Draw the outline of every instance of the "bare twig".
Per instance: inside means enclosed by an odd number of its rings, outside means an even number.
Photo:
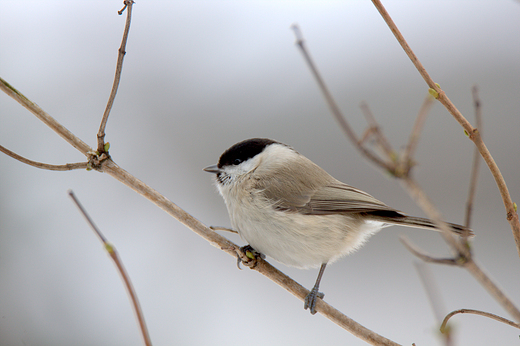
[[[305,46],[305,42],[299,26],[297,24],[293,24],[291,28],[294,30],[296,38],[296,44],[300,49],[319,86],[323,94],[332,113],[347,136],[354,144],[360,152],[373,162],[393,174],[394,170],[392,165],[384,161],[360,144],[356,134],[346,120],[324,82],[318,70]]]
[[[395,151],[393,150],[391,145],[384,135],[381,129],[369,107],[366,102],[361,102],[360,107],[369,125],[367,132],[369,134],[373,133],[379,146],[383,152],[387,157],[391,159],[396,157]]]
[[[87,162],[69,163],[61,165],[56,165],[43,163],[27,159],[0,145],[0,151],[13,158],[21,162],[32,166],[37,168],[56,171],[68,171],[78,169],[85,169],[89,166]]]
[[[226,228],[227,227],[214,226],[210,226],[209,228],[215,231],[224,231],[232,233],[238,234],[238,232],[232,229]]]
[[[423,78],[427,83],[430,88],[434,89],[437,93],[441,93],[442,91],[439,86],[435,84],[408,44],[397,27],[388,13],[380,1],[381,0],[372,0],[372,1],[379,12],[404,50]]]
[[[83,154],[86,156],[93,150],[88,145],[59,123],[37,105],[31,101],[0,77],[0,89],[19,103],[35,115],[39,119],[46,124],[49,128],[55,132]]]
[[[453,249],[458,253],[457,263],[467,269],[473,276],[504,309],[513,316],[515,320],[520,321],[520,311],[498,286],[490,278],[475,261],[472,257],[466,241],[459,241],[453,237],[445,223],[440,220],[439,214],[425,195],[423,191],[419,187],[413,180],[408,177],[403,180],[408,191],[417,203],[442,231],[442,235],[449,245]]]
[[[141,308],[133,286],[120,258],[114,246],[108,242],[104,236],[94,223],[88,214],[74,194],[70,189],[69,194],[72,199],[89,224],[98,236],[104,245],[105,248],[116,265],[120,274],[124,281],[127,291],[130,296],[138,321],[145,344],[145,345],[150,346],[152,345]]]
[[[477,263],[473,260],[466,262],[464,266],[472,275],[488,292],[516,321],[520,321],[520,312],[509,297],[498,287]]]
[[[470,309],[459,309],[461,310],[457,310],[453,311],[446,316],[443,321],[441,325],[440,330],[443,334],[445,332],[447,323],[450,318],[457,314],[469,313],[487,317],[502,323],[504,323],[516,328],[520,329],[520,324],[514,322],[494,314],[478,310]]]
[[[412,62],[427,84],[433,92],[435,96],[445,107],[449,112],[462,127],[477,147],[481,155],[488,166],[494,178],[503,200],[506,212],[506,217],[510,225],[516,243],[517,251],[520,257],[520,220],[515,208],[504,179],[497,165],[483,141],[478,130],[472,126],[449,99],[445,93],[438,84],[434,83],[432,79],[411,49],[386,10],[380,0],[372,0],[373,3]]]
[[[127,9],[127,14],[126,23],[120,48],[119,47],[115,74],[112,89],[103,115],[99,130],[97,135],[98,143],[97,152],[101,154],[106,152],[104,139],[105,137],[105,130],[109,115],[113,105],[117,92],[121,76],[123,64],[124,57],[126,53],[125,49],[126,47],[131,20],[132,9],[134,2],[133,0],[124,0],[124,8],[117,12],[121,15],[124,10]]]
[[[404,246],[413,254],[425,262],[440,264],[451,265],[459,265],[456,259],[452,258],[436,258],[432,256],[427,254],[416,246],[406,237],[403,234],[400,239]]]
[[[31,101],[7,82],[0,77],[0,89],[10,96],[33,114],[61,137],[87,157],[88,161],[87,168],[98,169],[101,163],[109,157],[105,153],[99,154],[99,152],[95,152],[83,141],[58,122],[36,104]]]
[[[416,261],[414,264],[424,288],[435,316],[436,320],[440,322],[445,314],[445,310],[444,305],[441,294],[433,275],[429,267],[425,263]],[[448,328],[443,336],[445,346],[450,346],[453,342],[452,334]]]
[[[124,3],[124,7],[120,10],[118,12],[119,15],[123,15],[121,14],[126,10],[127,6],[128,8],[129,2],[127,0],[123,1]],[[134,3],[132,0],[132,4]]]
[[[409,137],[409,140],[402,157],[401,162],[403,173],[407,173],[412,166],[413,168],[413,160],[421,132],[425,122],[427,116],[433,104],[434,98],[428,94],[425,99],[420,109]]]
[[[480,157],[479,152],[477,147],[475,147],[469,188],[468,197],[466,205],[465,226],[470,228],[471,218],[477,183],[479,171]],[[475,112],[476,126],[482,135],[482,116],[481,103],[478,94],[478,90],[477,86],[473,86],[472,93],[474,102]]]

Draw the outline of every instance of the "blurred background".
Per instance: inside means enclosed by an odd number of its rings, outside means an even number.
[[[298,22],[312,55],[336,100],[359,135],[367,126],[358,104],[367,101],[393,147],[402,150],[428,89],[370,1],[141,1],[135,4],[120,88],[106,129],[114,161],[208,225],[230,226],[225,206],[203,167],[215,163],[222,152],[234,143],[250,137],[268,137],[287,143],[340,179],[409,214],[424,215],[397,182],[365,161],[346,139],[332,117],[296,45],[291,25]],[[71,188],[120,255],[136,288],[154,345],[305,345],[366,344],[319,315],[311,316],[298,299],[252,270],[237,270],[234,258],[216,249],[146,200],[109,176],[93,171],[49,172],[24,165],[2,154],[0,163],[0,345],[142,345],[142,340],[125,290],[115,267],[66,193]],[[519,202],[520,56],[520,3],[515,1],[387,1],[383,3],[425,67],[469,121],[474,122],[471,88],[477,83],[483,107],[485,141],[503,173],[514,201]],[[126,15],[117,16],[122,1],[1,1],[0,19],[0,76],[94,148],[99,124],[110,90]],[[321,287],[329,303],[365,326],[404,345],[440,345],[438,324],[413,263],[417,261],[398,240],[403,233],[431,254],[447,257],[451,253],[437,233],[391,226],[373,237],[363,249],[327,268]],[[461,128],[438,102],[428,117],[418,150],[414,175],[447,221],[463,223],[473,147]],[[472,223],[476,235],[473,246],[476,259],[519,305],[520,261],[497,188],[486,166],[482,165]],[[84,157],[3,92],[0,96],[0,144],[28,158],[54,164],[84,161]],[[458,268],[428,265],[443,301],[438,308],[445,313],[460,308],[480,309],[510,317],[467,272]],[[518,330],[478,316],[460,315],[453,319],[456,345],[518,344]],[[314,283],[318,270],[300,270],[272,263],[309,289]],[[223,234],[239,244],[245,244],[236,235]]]

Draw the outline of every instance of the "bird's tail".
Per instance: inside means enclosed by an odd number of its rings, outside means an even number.
[[[389,217],[381,215],[373,215],[373,220],[383,222],[387,224],[426,229],[439,231],[439,228],[430,220],[425,218],[408,216],[402,214],[398,214],[403,217],[399,217],[393,216]],[[447,224],[453,232],[459,235],[464,236],[472,237],[474,235],[473,231],[466,227],[461,225],[447,222]]]

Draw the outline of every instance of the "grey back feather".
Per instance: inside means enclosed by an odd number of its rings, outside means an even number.
[[[298,154],[298,159],[290,163],[284,162],[274,162],[268,167],[257,168],[263,170],[257,173],[264,178],[257,181],[256,187],[266,199],[278,209],[295,211],[305,214],[313,214],[364,213],[378,211],[398,212],[365,192],[343,183],[330,176],[327,172],[303,156]]]

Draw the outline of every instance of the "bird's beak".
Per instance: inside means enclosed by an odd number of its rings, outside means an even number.
[[[207,172],[212,173],[218,174],[219,173],[223,171],[215,164],[216,165],[211,165],[207,167],[203,168],[203,170]]]

